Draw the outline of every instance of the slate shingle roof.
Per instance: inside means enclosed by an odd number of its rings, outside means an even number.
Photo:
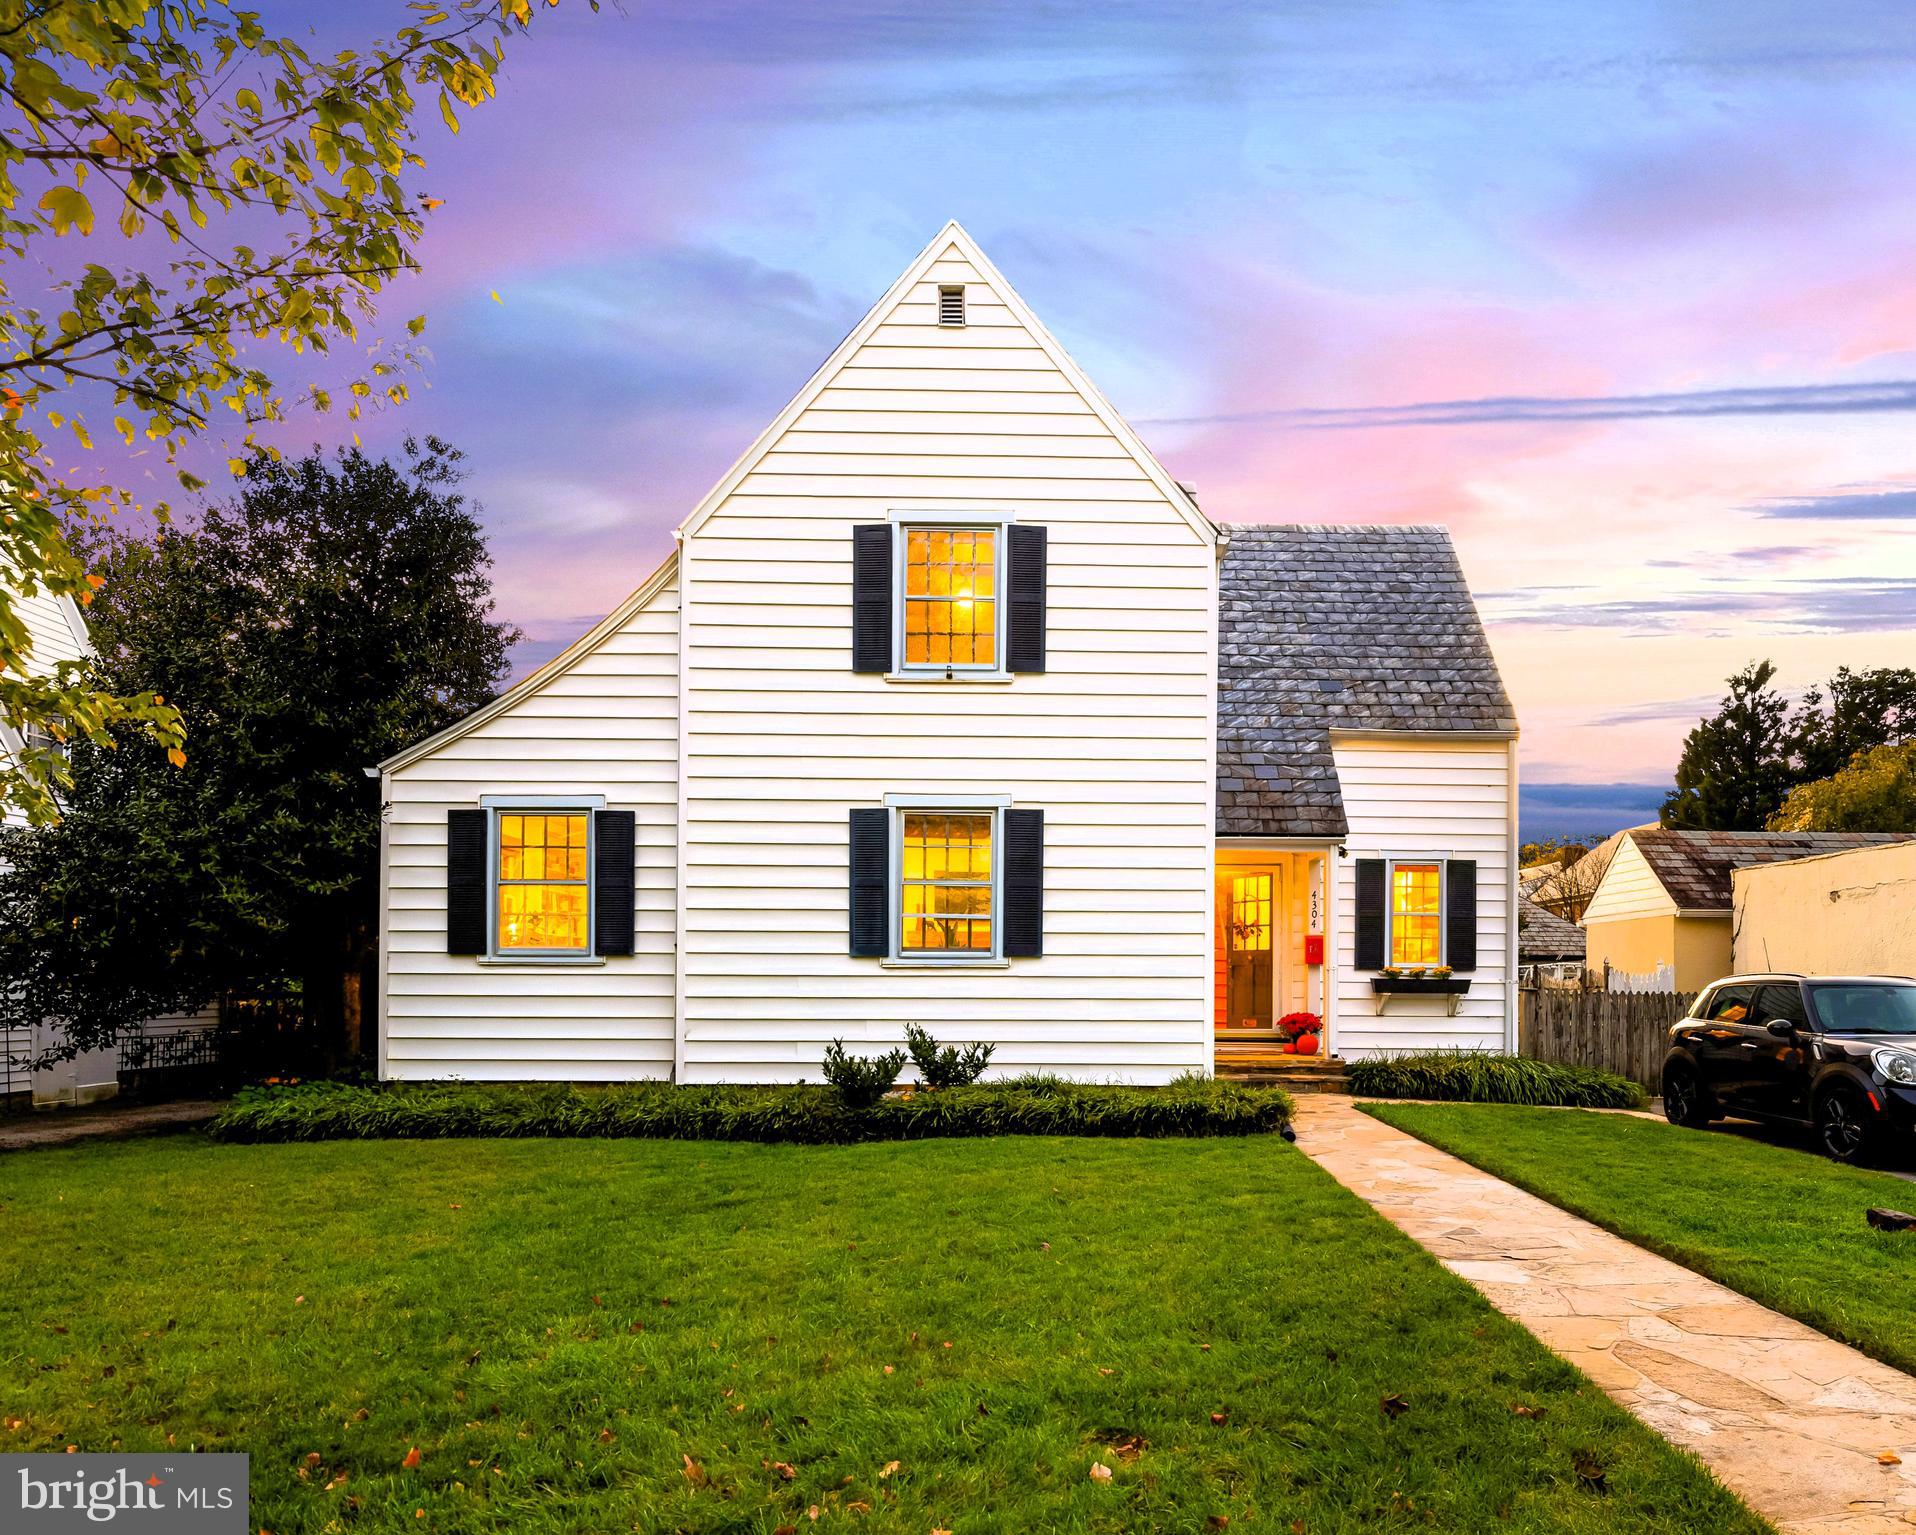
[[[1911,839],[1910,834],[1886,833],[1688,831],[1658,828],[1628,833],[1680,911],[1729,910],[1732,904],[1732,874],[1736,869]]]
[[[1520,894],[1519,899],[1519,960],[1524,963],[1559,962],[1584,959],[1586,952],[1586,935],[1581,927]]]
[[[1342,837],[1348,828],[1328,741],[1331,729],[1514,733],[1516,720],[1448,534],[1436,526],[1232,524],[1220,575],[1218,834],[1238,836]]]

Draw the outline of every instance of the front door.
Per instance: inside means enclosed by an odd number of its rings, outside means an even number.
[[[1225,1026],[1232,1028],[1272,1028],[1275,1019],[1274,922],[1276,911],[1276,875],[1270,870],[1230,875],[1225,888],[1226,1001]]]

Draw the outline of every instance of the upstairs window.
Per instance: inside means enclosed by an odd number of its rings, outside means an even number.
[[[587,953],[591,951],[589,841],[590,814],[583,812],[540,813],[503,810],[497,814],[497,950],[501,953]]]
[[[999,662],[998,642],[999,532],[990,528],[909,527],[904,537],[904,663],[906,668],[997,670]]]
[[[1390,868],[1389,961],[1392,966],[1434,966],[1443,962],[1442,936],[1441,865],[1435,862],[1394,862]]]
[[[994,812],[903,812],[900,817],[899,866],[901,879],[899,955],[980,957],[994,954]]]
[[[966,324],[965,291],[963,285],[946,285],[939,288],[938,322],[941,326],[960,327]]]

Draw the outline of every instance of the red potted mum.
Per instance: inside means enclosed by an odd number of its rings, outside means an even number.
[[[1299,1011],[1284,1016],[1277,1021],[1276,1028],[1288,1041],[1285,1047],[1286,1053],[1313,1055],[1320,1049],[1322,1023],[1321,1018],[1313,1012]]]

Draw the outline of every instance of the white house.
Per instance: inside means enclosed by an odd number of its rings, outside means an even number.
[[[943,1039],[995,1042],[994,1068],[1151,1082],[1214,1068],[1219,1028],[1265,1039],[1284,1012],[1314,1010],[1343,1056],[1424,1046],[1509,1047],[1515,988],[1515,721],[1447,536],[1438,528],[1213,525],[955,223],[937,236],[677,531],[677,549],[615,612],[560,656],[466,720],[383,763],[380,1069],[387,1078],[814,1081],[828,1040],[890,1045],[915,1021]],[[1451,979],[1379,977],[1386,965],[1453,968]]]

